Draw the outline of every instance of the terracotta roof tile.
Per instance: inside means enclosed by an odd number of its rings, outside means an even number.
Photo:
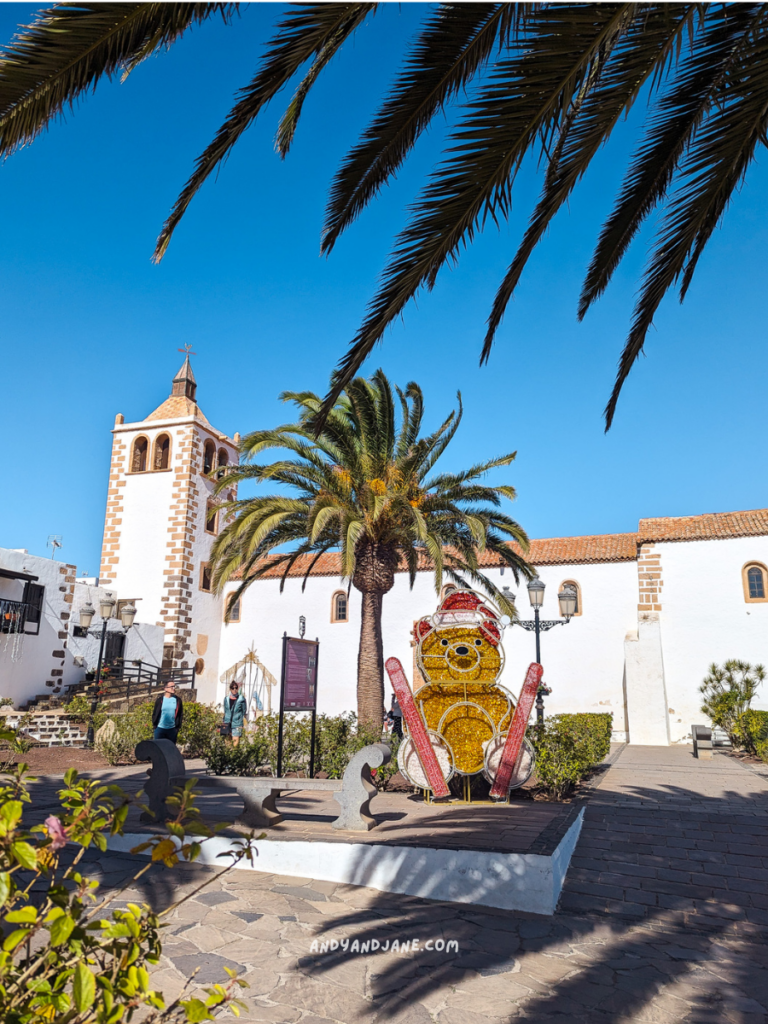
[[[632,561],[637,559],[637,535],[633,533],[599,535],[532,540],[528,559],[535,565],[580,564]]]
[[[638,537],[640,541],[685,541],[768,535],[768,509],[751,510],[722,513],[714,513],[695,516],[648,518],[640,520]]]
[[[195,417],[208,427],[211,427],[205,416],[194,401],[184,395],[176,395],[168,398],[145,419],[149,421],[186,417]]]
[[[636,533],[603,535],[532,540],[528,558],[535,566],[567,564],[581,564],[632,561],[636,559]],[[339,552],[329,552],[320,556],[312,571],[311,576],[339,577],[341,573],[341,562]],[[314,556],[304,555],[293,564],[289,577],[303,577]],[[487,551],[478,559],[482,568],[500,567],[502,563],[498,555]],[[284,570],[281,565],[264,573],[263,579],[279,578]],[[425,555],[421,560],[420,569],[428,572],[430,565]]]

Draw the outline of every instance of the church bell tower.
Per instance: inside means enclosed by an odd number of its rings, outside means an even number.
[[[212,478],[217,469],[237,462],[237,442],[211,426],[196,402],[197,385],[187,351],[168,398],[143,421],[126,423],[120,413],[115,420],[99,583],[116,590],[118,600],[137,600],[140,620],[160,624],[165,629],[164,666],[196,668],[199,700],[214,700],[216,692],[219,640],[223,615],[223,598],[211,592],[210,552],[221,524]],[[235,497],[234,490],[223,498]]]

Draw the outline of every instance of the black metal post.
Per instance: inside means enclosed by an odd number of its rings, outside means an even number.
[[[541,665],[540,646],[540,629],[539,610],[537,606],[534,610],[535,629],[536,649],[536,662]]]
[[[317,687],[318,675],[319,647],[319,638],[316,638],[315,661],[315,688],[314,697],[315,705],[312,711],[310,749],[309,774],[309,778],[314,778],[314,762],[316,723]]]
[[[97,666],[94,692],[90,712],[90,718],[86,738],[86,748],[93,748],[94,744],[94,719],[98,706],[100,682],[100,677],[108,623],[108,619],[103,619],[102,629]]]
[[[278,733],[277,756],[276,776],[281,778],[282,770],[282,754],[283,740],[284,718],[284,696],[287,643],[287,633],[284,632],[283,640],[281,678],[279,717]]]
[[[544,706],[543,695],[539,689],[535,704],[536,710],[537,725],[542,725],[544,721]]]
[[[314,755],[315,743],[316,721],[316,709],[313,709],[312,713],[311,724],[310,749],[309,772],[309,778],[314,778]]]

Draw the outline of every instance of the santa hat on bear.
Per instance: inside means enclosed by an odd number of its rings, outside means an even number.
[[[434,628],[440,629],[463,625],[478,625],[489,642],[496,646],[501,639],[501,626],[497,611],[491,607],[475,592],[468,590],[452,590],[443,599],[437,611],[433,616],[424,618],[418,621],[414,629],[415,639],[419,641],[429,634]]]

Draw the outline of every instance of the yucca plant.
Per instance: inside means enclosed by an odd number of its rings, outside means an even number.
[[[239,585],[227,601],[229,609],[258,578],[279,572],[282,586],[294,568],[304,576],[304,585],[319,557],[329,551],[339,551],[342,575],[363,595],[357,683],[358,718],[364,723],[380,728],[384,711],[382,632],[382,600],[394,585],[396,571],[407,571],[413,587],[418,569],[432,568],[437,594],[445,579],[480,586],[512,617],[515,609],[479,567],[479,554],[493,551],[515,577],[535,575],[523,554],[529,546],[526,534],[517,523],[499,510],[502,499],[513,500],[516,493],[511,485],[489,486],[480,481],[488,471],[511,464],[516,453],[506,454],[455,473],[437,473],[434,468],[455,435],[462,418],[462,402],[433,433],[420,437],[424,406],[422,390],[415,382],[394,391],[381,369],[369,379],[354,378],[336,402],[318,433],[315,420],[323,399],[311,392],[286,392],[280,397],[299,408],[299,422],[249,434],[240,442],[241,462],[217,483],[219,493],[244,482],[282,485],[284,491],[222,503],[224,516],[230,518],[213,545],[213,586],[220,591],[233,578]],[[286,453],[278,461],[264,464],[257,457],[274,448]]]
[[[734,746],[743,748],[750,753],[756,753],[757,743],[765,739],[766,725],[763,714],[752,709],[751,704],[764,680],[766,675],[764,666],[760,664],[752,665],[737,659],[730,659],[721,666],[711,664],[708,673],[700,687],[703,697],[701,709],[710,719],[713,725],[725,730]]]
[[[460,106],[443,155],[410,212],[361,326],[337,370],[323,408],[324,415],[393,322],[422,288],[432,289],[443,265],[455,261],[488,219],[506,219],[517,173],[527,155],[538,159],[543,171],[542,191],[527,230],[498,289],[485,329],[480,360],[487,361],[503,316],[533,250],[619,122],[642,97],[650,106],[612,212],[602,228],[578,304],[579,319],[601,295],[645,220],[658,209],[661,215],[605,416],[609,428],[622,387],[641,351],[661,301],[678,282],[684,299],[702,253],[768,133],[768,6],[764,3],[585,3],[448,3],[426,5],[422,31],[405,56],[400,75],[332,183],[322,242],[325,253],[398,171],[422,133],[450,103]],[[128,74],[150,53],[170,45],[192,26],[215,14],[230,19],[236,4],[96,3],[58,5],[45,10],[0,53],[0,156],[31,141],[50,121],[105,75]],[[266,105],[297,75],[297,88],[278,127],[276,146],[282,157],[289,151],[306,97],[327,64],[380,5],[373,3],[303,3],[287,5],[253,79],[241,89],[227,118],[198,160],[160,233],[154,256],[159,261],[192,199]]]

